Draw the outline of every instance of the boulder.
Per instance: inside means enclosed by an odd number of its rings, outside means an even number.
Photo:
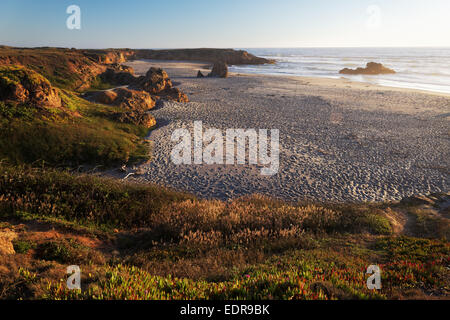
[[[117,71],[120,71],[129,73],[133,75],[134,75],[134,68],[121,64],[116,64],[118,63],[110,65],[111,68]]]
[[[139,91],[126,88],[117,88],[113,90],[98,91],[91,93],[84,97],[93,102],[100,103],[110,105],[116,105],[126,109],[130,109],[133,110],[137,109],[146,111],[152,109],[155,105],[155,100],[151,96],[151,95],[144,91]]]
[[[100,91],[92,93],[92,95],[90,99],[91,100],[97,103],[106,104],[110,105],[113,104],[117,97],[118,96],[116,92],[112,90],[108,90],[104,91]]]
[[[146,128],[150,128],[156,125],[156,121],[154,117],[150,114],[137,111],[128,111],[117,114],[118,118],[119,121],[125,123],[131,123],[133,124],[145,126]]]
[[[130,87],[136,90],[143,90],[149,93],[157,99],[162,99],[171,100],[179,102],[189,102],[188,97],[182,91],[178,89],[173,87],[173,84],[167,73],[161,68],[155,68],[151,67],[148,71],[145,76],[142,76],[136,79],[136,80]]]
[[[131,70],[119,68],[120,69],[108,68],[105,72],[100,75],[100,78],[105,82],[110,84],[119,85],[128,85],[134,82],[136,78],[133,74],[134,71],[131,67]]]
[[[87,97],[88,99],[98,103],[119,106],[122,111],[114,114],[114,118],[119,121],[125,123],[131,123],[144,126],[148,128],[153,127],[156,123],[156,119],[147,112],[154,107],[156,103],[152,96],[147,91],[139,91],[126,88],[116,88],[118,89],[94,92]]]
[[[14,240],[17,238],[17,234],[15,232],[8,229],[2,229],[4,230],[0,230],[0,255],[8,255],[15,254],[15,251],[12,242]]]
[[[148,71],[145,76],[142,76],[136,79],[136,80],[132,86],[137,89],[147,91],[148,93],[156,95],[167,89],[172,88],[173,85],[168,75],[164,70],[160,68],[156,68],[152,67]]]
[[[186,94],[183,93],[180,89],[173,87],[174,88],[167,89],[159,94],[161,95],[156,97],[158,98],[162,98],[160,99],[168,100],[185,103],[189,102],[189,99]]]
[[[204,76],[200,70],[199,70],[197,74],[197,78],[204,78]]]
[[[221,61],[214,63],[211,73],[207,76],[210,77],[217,77],[224,78],[228,77],[228,67],[226,63]]]
[[[13,66],[0,66],[0,100],[15,103],[26,103],[38,107],[62,107],[62,102],[57,90],[54,88],[46,78],[32,70],[21,66]]]
[[[151,109],[155,106],[155,101],[150,94],[144,91],[139,91],[126,88],[118,88],[113,91],[117,94],[117,98],[115,100],[115,104],[123,108],[131,110],[147,111]]]
[[[393,74],[397,73],[393,70],[383,66],[381,63],[380,63],[371,62],[367,63],[366,68],[361,68],[353,69],[345,68],[339,71],[340,74],[359,75],[359,74],[366,75],[370,75],[389,74]]]

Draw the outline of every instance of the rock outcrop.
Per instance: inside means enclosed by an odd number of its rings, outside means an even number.
[[[273,63],[276,61],[257,57],[243,50],[223,49],[185,49],[163,50],[151,50],[141,49],[137,50],[125,49],[85,50],[46,47],[36,48],[18,48],[4,46],[0,48],[0,65],[21,65],[31,69],[49,79],[53,85],[65,89],[80,91],[84,91],[97,81],[99,76],[111,79],[110,83],[119,85],[126,84],[132,80],[132,72],[119,64],[134,59],[177,60],[200,61],[211,63],[222,61],[228,65],[259,64]]]
[[[199,70],[197,74],[197,78],[204,78],[204,77],[203,73]]]
[[[117,120],[123,123],[131,123],[133,124],[145,126],[146,128],[150,128],[156,125],[156,120],[152,115],[148,113],[144,113],[136,111],[127,111],[120,113],[116,114]]]
[[[117,66],[111,68],[107,68],[107,70],[103,73],[100,76],[102,80],[103,81],[110,84],[117,85],[127,85],[132,83],[137,79],[134,75],[134,70],[130,67],[125,68],[127,67],[121,65],[117,65]]]
[[[2,229],[4,230],[0,230],[0,255],[8,255],[15,254],[15,251],[12,242],[14,240],[17,238],[17,234],[15,232],[8,229]]]
[[[122,71],[116,69],[108,69],[107,73],[108,75],[106,79],[113,80],[116,75],[122,72],[129,73],[133,78],[128,88],[123,87],[110,90],[93,92],[83,95],[87,99],[99,103],[118,106],[123,111],[116,113],[114,117],[121,122],[132,123],[145,126],[149,128],[156,124],[154,117],[147,113],[156,105],[156,101],[160,99],[171,100],[179,102],[189,102],[188,98],[182,91],[177,88],[173,87],[173,83],[166,72],[159,68],[150,68],[145,75],[137,78],[132,75],[131,70]]]
[[[82,53],[93,61],[100,64],[109,64],[122,63],[129,60],[136,59],[174,60],[200,61],[213,63],[216,61],[223,61],[229,65],[258,64],[268,64],[275,63],[274,60],[258,57],[243,50],[225,49],[201,48],[196,49],[174,49],[160,50],[138,49],[133,50],[129,49],[117,49],[95,50],[81,50]]]
[[[114,118],[120,122],[137,124],[138,125],[142,125],[149,128],[155,125],[156,121],[154,117],[147,112],[155,106],[155,101],[148,92],[133,90],[126,88],[118,88],[113,90],[100,91],[88,94],[84,97],[94,102],[110,105],[118,106],[122,111],[114,114]]]
[[[97,63],[102,64],[118,64],[126,62],[130,58],[134,57],[136,51],[125,49],[108,49],[106,50],[82,50],[82,53]]]
[[[86,94],[85,96],[87,99],[97,103],[105,104],[110,105],[114,104],[118,96],[116,92],[112,90],[106,90],[104,91],[99,91],[91,93]]]
[[[37,107],[54,107],[58,108],[61,107],[62,103],[57,90],[53,87],[47,79],[34,71],[21,66],[11,65],[13,66],[0,66],[0,100],[16,104],[25,103]]]
[[[273,60],[257,57],[243,50],[223,49],[217,49],[201,48],[199,49],[182,49],[160,50],[135,50],[135,54],[132,58],[139,59],[172,60],[197,61],[209,62],[213,63],[217,61],[222,61],[229,65],[241,65],[248,64],[252,65],[269,64],[275,63],[275,61]]]
[[[115,99],[115,103],[122,108],[133,110],[137,110],[145,112],[151,109],[155,106],[155,101],[150,94],[144,91],[139,91],[133,90],[126,88],[118,88],[113,91],[117,94],[117,98]]]
[[[152,67],[147,72],[145,76],[141,76],[134,82],[133,87],[146,91],[151,94],[154,95],[160,94],[162,92],[173,87],[172,82],[168,75],[164,70],[160,68],[156,68]]]
[[[345,68],[339,71],[340,74],[359,75],[370,75],[389,74],[393,74],[397,73],[393,70],[383,66],[381,63],[380,63],[371,62],[367,63],[366,68],[361,68],[353,69]]]
[[[210,77],[217,77],[224,78],[228,77],[228,67],[226,63],[221,61],[214,63],[211,73],[207,76]]]
[[[171,100],[179,102],[189,102],[188,98],[182,91],[177,88],[174,88],[171,80],[168,75],[163,69],[159,68],[150,68],[144,77],[142,76],[136,79],[136,81],[130,87],[136,90],[143,90],[151,94],[154,98],[159,99]]]
[[[148,109],[152,108],[155,104],[155,100],[163,99],[167,100],[171,100],[179,102],[189,102],[188,97],[180,90],[174,87],[172,82],[168,75],[163,69],[157,68],[150,68],[145,76],[137,77],[134,76],[134,71],[132,68],[120,65],[113,65],[113,68],[108,68],[106,72],[101,75],[103,80],[106,82],[119,85],[130,85],[128,90],[122,88],[111,91],[107,91],[97,92],[92,96],[93,100],[99,103],[110,104],[143,104]]]

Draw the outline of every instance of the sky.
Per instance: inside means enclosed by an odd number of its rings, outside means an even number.
[[[240,0],[112,0],[108,1],[100,0],[0,0],[0,44],[25,47],[48,46],[86,48],[189,48],[206,47],[229,48],[307,47],[373,47],[450,46],[450,0]],[[70,15],[66,11],[71,4],[80,7],[80,29],[69,29],[66,22]]]

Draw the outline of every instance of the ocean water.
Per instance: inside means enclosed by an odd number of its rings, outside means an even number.
[[[255,55],[266,58],[274,59],[278,62],[274,65],[248,66],[232,66],[229,71],[241,73],[251,73],[277,75],[289,75],[319,77],[336,78],[344,77],[354,81],[365,82],[386,86],[418,89],[437,92],[450,93],[450,48],[263,48],[256,49],[244,49]],[[394,69],[398,73],[391,75],[377,75],[373,76],[359,75],[340,75],[339,71],[344,68],[350,68],[365,67],[366,63],[371,61],[381,63],[387,67]]]

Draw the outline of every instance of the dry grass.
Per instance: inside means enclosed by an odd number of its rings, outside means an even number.
[[[314,299],[418,298],[426,296],[448,297],[450,250],[449,241],[399,237],[393,234],[391,215],[401,209],[400,205],[378,204],[335,204],[287,203],[260,196],[242,198],[229,202],[204,200],[152,186],[126,183],[87,175],[73,175],[65,171],[10,166],[1,164],[0,184],[0,227],[15,230],[19,237],[13,242],[17,253],[0,261],[0,298],[105,299]],[[365,286],[365,269],[372,263],[380,264],[383,274],[383,290],[379,292],[369,291]],[[65,286],[65,268],[72,263],[82,266],[82,292],[69,292]],[[440,230],[435,226],[427,229],[427,235]]]

